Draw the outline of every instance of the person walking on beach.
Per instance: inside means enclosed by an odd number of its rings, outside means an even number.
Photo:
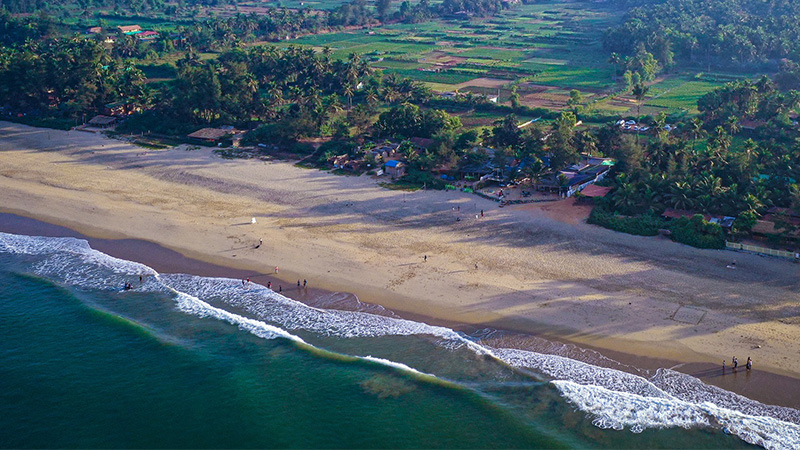
[[[746,369],[747,371],[751,370],[752,366],[752,359],[748,356],[746,363]]]
[[[722,365],[722,372],[724,375],[726,367],[726,362],[727,361],[723,360]]]
[[[278,292],[281,293],[282,291],[282,285],[279,285],[279,289]]]
[[[280,271],[279,270],[278,265],[277,267],[276,265],[274,270],[276,274]]]
[[[483,217],[484,217],[484,212],[482,209],[480,212],[480,216]]]
[[[270,280],[267,285],[268,289],[272,289],[272,284]]]
[[[306,289],[307,287],[307,281],[305,278],[303,281],[303,288]]]
[[[736,370],[738,367],[738,361],[736,357],[734,356],[732,359],[733,371],[737,371]]]
[[[428,258],[427,255],[424,255],[424,262],[426,262]]]
[[[300,282],[299,278],[297,281],[297,288],[299,289],[301,285]]]

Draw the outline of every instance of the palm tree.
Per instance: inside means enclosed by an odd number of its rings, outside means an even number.
[[[642,83],[638,83],[633,87],[632,92],[633,96],[637,99],[637,116],[640,115],[640,110],[642,102],[650,88]]]
[[[688,210],[692,208],[694,204],[691,185],[685,181],[677,181],[670,186],[670,190],[667,196],[670,205],[675,209]]]
[[[622,62],[622,59],[619,54],[613,52],[610,57],[608,61],[608,62],[612,64],[614,68],[614,74],[613,79],[616,80],[618,67]]]
[[[727,120],[726,122],[726,126],[728,131],[731,135],[734,135],[739,132],[741,128],[738,117],[734,116],[730,116]]]
[[[690,123],[691,125],[691,129],[693,137],[693,144],[692,148],[693,152],[696,152],[696,144],[698,139],[705,134],[705,130],[703,128],[703,122],[700,118],[696,117],[691,119]]]
[[[612,201],[616,209],[627,214],[633,212],[638,205],[639,202],[637,190],[633,183],[622,183],[615,192],[612,197]]]
[[[354,94],[353,86],[349,83],[348,83],[344,85],[343,91],[344,95],[348,98],[349,103],[349,107],[352,108],[352,98]]]

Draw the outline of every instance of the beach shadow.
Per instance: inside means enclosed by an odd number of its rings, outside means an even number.
[[[253,223],[249,222],[242,222],[244,223],[239,223],[228,225],[231,226],[239,226],[250,225]]]

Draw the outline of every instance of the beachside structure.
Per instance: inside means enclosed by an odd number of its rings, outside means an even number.
[[[604,198],[612,189],[612,187],[599,186],[594,184],[585,187],[580,193],[580,201],[586,203],[594,203],[596,199],[600,198]]]
[[[397,160],[390,160],[385,163],[384,166],[385,173],[389,175],[393,178],[400,178],[406,174],[406,164],[401,161]]]
[[[229,129],[225,128],[203,128],[187,135],[188,138],[208,143],[219,143],[224,137],[235,134],[236,130],[232,129]]]
[[[108,128],[112,126],[117,122],[117,119],[118,118],[104,115],[97,115],[91,119],[87,124],[91,126],[97,128]]]
[[[762,218],[758,220],[751,230],[753,235],[767,238],[780,236],[790,240],[800,240],[800,211],[785,208],[775,207],[771,207],[766,212]]]
[[[730,229],[735,221],[735,217],[716,215],[702,214],[705,220],[710,223],[715,223],[726,229]],[[662,213],[662,217],[669,219],[677,219],[682,217],[691,218],[700,213],[692,210],[682,210],[678,209],[668,208]]]
[[[583,163],[577,163],[557,173],[551,173],[540,178],[537,183],[532,183],[532,186],[536,191],[553,193],[565,198],[572,197],[576,192],[581,192],[590,185],[603,180],[610,170],[611,166],[602,164],[598,165],[590,165]]]

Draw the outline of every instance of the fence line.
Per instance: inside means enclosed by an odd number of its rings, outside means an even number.
[[[762,254],[800,260],[800,253],[773,249],[745,244],[726,241],[726,248],[736,250],[740,250]]]

